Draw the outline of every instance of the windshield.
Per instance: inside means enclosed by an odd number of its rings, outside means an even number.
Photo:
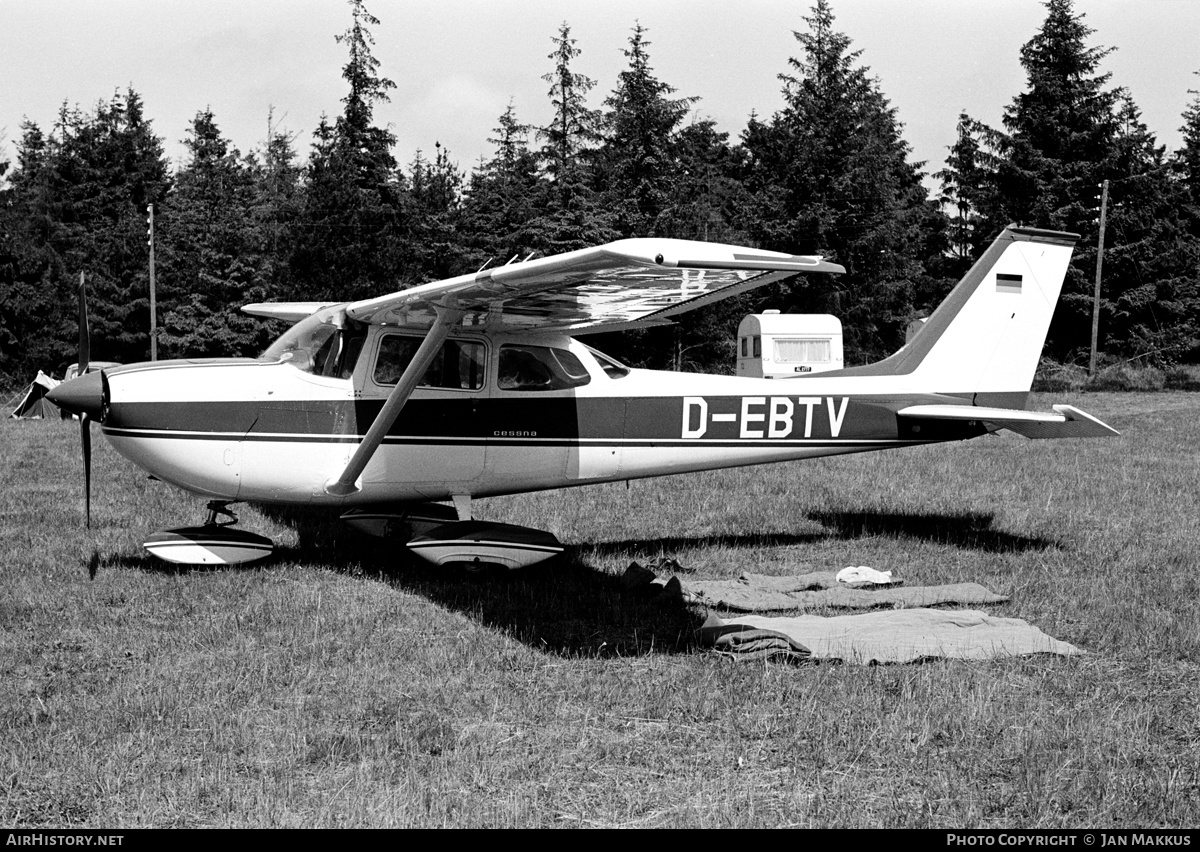
[[[585,348],[595,359],[603,371],[611,378],[621,378],[627,376],[631,369],[610,356],[600,351],[589,345],[584,344]]]
[[[320,311],[294,325],[260,355],[259,360],[286,363],[306,373],[341,378],[350,378],[366,337],[366,326],[345,318],[336,307]]]

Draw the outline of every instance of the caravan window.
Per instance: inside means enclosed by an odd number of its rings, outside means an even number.
[[[775,339],[774,344],[774,362],[779,363],[829,363],[831,359],[831,348],[829,339]]]

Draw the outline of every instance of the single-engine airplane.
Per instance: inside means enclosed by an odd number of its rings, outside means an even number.
[[[515,566],[562,550],[551,534],[472,520],[472,500],[488,496],[967,439],[1005,428],[1030,438],[1098,437],[1118,434],[1104,423],[1067,404],[1039,413],[1024,408],[1075,241],[1072,234],[1009,225],[902,349],[878,363],[775,379],[631,369],[578,340],[591,333],[667,324],[682,312],[795,275],[845,272],[821,257],[672,239],[636,239],[495,267],[358,302],[248,304],[243,311],[296,323],[259,357],[151,362],[87,372],[51,392],[52,402],[80,416],[86,469],[90,466],[90,421],[98,421],[111,446],[154,476],[210,501],[205,525],[161,532],[146,545],[156,555],[180,562],[238,562],[270,553],[271,541],[230,527],[228,505],[241,501],[342,507],[344,519],[367,531],[396,530],[405,519],[411,547],[436,561],[483,559]],[[80,365],[87,365],[86,313],[81,289]]]

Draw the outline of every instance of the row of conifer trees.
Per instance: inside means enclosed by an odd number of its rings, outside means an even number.
[[[64,106],[50,131],[23,123],[15,163],[0,163],[0,379],[15,384],[37,369],[58,370],[74,359],[77,337],[73,292],[81,270],[89,280],[95,359],[131,362],[149,357],[147,216],[154,205],[159,357],[256,354],[280,330],[235,310],[248,301],[355,299],[477,269],[488,260],[551,254],[630,236],[653,235],[749,244],[787,252],[825,254],[848,268],[845,276],[803,278],[685,316],[678,328],[612,337],[600,345],[633,364],[729,371],[736,324],[743,314],[763,307],[837,314],[845,324],[849,362],[879,358],[901,344],[905,325],[935,304],[1007,222],[1077,232],[1081,238],[1049,340],[1049,354],[1064,361],[1084,359],[1089,343],[1101,186],[1109,183],[1101,312],[1101,348],[1111,356],[1157,363],[1196,362],[1200,348],[1200,98],[1182,114],[1183,148],[1168,154],[1144,124],[1131,97],[1100,70],[1108,50],[1089,43],[1093,34],[1070,0],[1048,0],[1044,23],[1020,51],[1027,87],[1015,94],[998,129],[963,114],[931,195],[923,165],[911,161],[900,118],[847,36],[838,31],[829,0],[818,0],[796,34],[798,51],[781,76],[785,106],[769,117],[752,116],[737,140],[691,113],[697,97],[683,96],[653,73],[648,31],[636,24],[628,40],[627,65],[602,99],[593,80],[573,70],[580,50],[566,23],[553,37],[547,63],[548,108],[544,125],[526,125],[509,105],[490,138],[492,156],[465,173],[439,144],[402,165],[394,160],[394,135],[374,123],[373,111],[395,88],[371,53],[377,21],[359,0],[351,0],[351,26],[336,38],[347,47],[344,107],[334,120],[321,120],[303,157],[294,138],[273,127],[266,142],[244,155],[223,135],[211,110],[199,111],[186,133],[186,161],[173,171],[136,91],[130,89],[89,112]]]

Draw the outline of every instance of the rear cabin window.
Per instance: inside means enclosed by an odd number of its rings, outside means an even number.
[[[501,390],[520,391],[548,391],[569,389],[588,384],[592,378],[576,356],[566,349],[547,347],[508,344],[500,348],[498,363],[498,386]]]
[[[482,342],[460,339],[448,339],[435,356],[419,383],[419,387],[427,387],[460,390],[480,390],[485,384],[486,351]],[[386,335],[381,341],[374,369],[374,381],[380,385],[393,385],[397,383],[419,348],[423,338],[401,335]]]

